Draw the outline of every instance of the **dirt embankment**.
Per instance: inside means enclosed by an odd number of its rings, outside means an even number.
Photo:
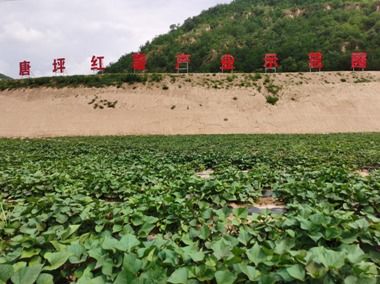
[[[294,73],[265,75],[245,74],[219,74],[167,75],[163,81],[144,84],[134,84],[102,89],[78,88],[50,89],[44,88],[6,91],[0,92],[0,137],[38,137],[99,135],[200,134],[261,133],[325,133],[348,132],[380,132],[380,72],[343,72],[337,73],[323,72],[321,73]],[[268,96],[280,98],[274,106],[266,101]]]

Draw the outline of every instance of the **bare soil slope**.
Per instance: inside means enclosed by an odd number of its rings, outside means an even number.
[[[380,72],[353,73],[349,72],[327,73],[296,73],[261,75],[261,79],[256,74],[220,74],[166,75],[163,81],[144,84],[124,85],[118,88],[90,89],[91,88],[37,89],[14,90],[0,92],[0,137],[38,137],[99,135],[202,134],[263,133],[326,133],[349,132],[380,132]],[[270,95],[277,95],[279,99],[276,105],[267,104],[266,97]]]

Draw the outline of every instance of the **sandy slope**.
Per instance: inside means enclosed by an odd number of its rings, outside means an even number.
[[[0,92],[0,137],[33,137],[97,135],[156,134],[213,134],[236,133],[323,133],[346,132],[373,132],[380,131],[380,72],[369,72],[357,74],[347,73],[279,74],[271,75],[266,79],[268,83],[282,88],[279,93],[280,99],[274,107],[266,102],[265,96],[270,94],[264,85],[265,77],[257,81],[249,79],[247,74],[234,76],[223,74],[214,75],[209,74],[174,77],[168,76],[164,81],[147,85],[126,85],[121,88],[91,89],[37,89]],[[94,108],[95,104],[105,104],[100,100],[117,101],[115,108]],[[164,85],[168,86],[169,90],[163,90]]]

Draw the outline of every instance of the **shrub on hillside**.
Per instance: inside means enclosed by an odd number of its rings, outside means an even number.
[[[278,102],[279,98],[277,96],[273,96],[269,95],[270,96],[266,96],[266,102],[272,105],[274,105]]]

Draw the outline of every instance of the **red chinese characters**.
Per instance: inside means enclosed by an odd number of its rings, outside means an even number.
[[[315,69],[319,71],[323,68],[323,56],[321,52],[313,52],[309,53],[309,68],[311,72],[314,68]]]
[[[104,56],[92,56],[91,63],[91,70],[94,71],[103,71],[105,68],[103,64]]]
[[[308,65],[311,73],[314,70],[320,71],[325,68],[324,65],[325,58],[321,51],[315,51],[308,53]],[[354,70],[364,70],[368,68],[368,63],[371,59],[371,57],[368,58],[367,52],[352,52],[351,67]],[[147,65],[147,55],[141,52],[132,53],[131,60],[132,58],[131,66],[134,72],[139,71],[145,72]],[[190,54],[182,53],[176,55],[176,61],[175,68],[178,73],[183,72],[189,73],[192,56]],[[264,64],[265,72],[272,71],[277,72],[280,65],[280,59],[276,53],[267,53],[264,57]],[[220,68],[221,72],[234,72],[236,60],[232,54],[223,54],[220,59]],[[91,71],[104,71],[106,68],[104,64],[104,56],[91,56]],[[57,74],[58,73],[62,74],[65,73],[66,68],[65,64],[67,59],[64,58],[56,58],[53,62],[53,73]],[[23,60],[25,61],[19,62],[19,75],[22,76],[31,76],[31,65],[29,61]],[[289,62],[294,62],[294,58],[288,58]],[[194,68],[199,67],[199,60]],[[292,66],[298,65],[296,61]],[[331,65],[331,59],[327,65]]]
[[[189,67],[191,55],[187,54],[178,54],[176,57],[176,69],[179,74],[181,71],[185,71],[187,74],[189,71]]]
[[[134,53],[132,56],[132,68],[134,72],[138,71],[142,72],[145,71],[147,62],[146,55],[143,53]]]
[[[234,63],[235,63],[235,59],[232,55],[228,54],[226,54],[222,56],[221,61],[221,67],[220,67],[222,72],[227,71],[231,71],[232,73],[235,68]]]
[[[353,70],[357,69],[361,69],[363,70],[367,68],[367,53],[365,52],[355,52],[353,53],[352,54],[352,60],[351,58],[352,64],[352,68]]]
[[[19,75],[22,76],[30,76],[31,72],[31,65],[29,61],[25,61],[25,60],[19,63]]]
[[[64,73],[65,68],[66,70],[65,63],[65,58],[56,58],[58,59],[54,59],[53,64],[53,73],[62,73],[60,74]]]
[[[277,54],[272,54],[272,53],[270,54],[265,54],[264,61],[265,72],[267,72],[269,70],[274,70],[276,73],[278,66],[279,68],[279,60]]]

